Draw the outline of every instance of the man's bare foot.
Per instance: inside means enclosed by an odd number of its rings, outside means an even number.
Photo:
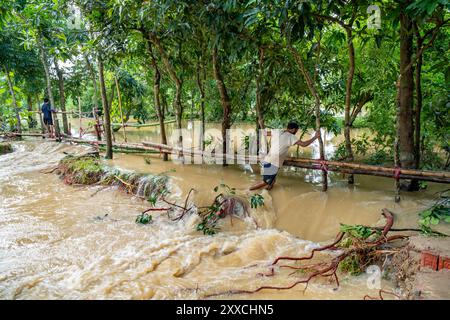
[[[257,190],[265,187],[269,185],[265,182],[261,182],[249,188],[249,190]]]
[[[272,189],[274,185],[274,183],[271,184],[266,187],[266,190],[270,191]]]

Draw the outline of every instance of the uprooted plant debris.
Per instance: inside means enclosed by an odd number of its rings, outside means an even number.
[[[170,207],[166,208],[151,208],[147,211],[167,211],[169,218],[173,221],[179,221],[188,214],[197,213],[201,220],[197,225],[196,230],[201,232],[205,235],[215,235],[219,230],[217,225],[219,220],[228,216],[231,220],[233,216],[240,218],[244,218],[249,216],[247,201],[235,195],[235,189],[231,188],[224,184],[221,185],[214,188],[214,192],[218,192],[219,188],[223,189],[213,200],[211,205],[202,207],[199,207],[194,204],[188,205],[191,194],[196,190],[190,189],[186,197],[183,205],[170,202],[163,197],[160,199]]]
[[[136,218],[136,222],[140,224],[149,224],[152,220],[151,212],[163,211],[167,213],[168,217],[173,221],[179,221],[187,214],[197,213],[202,220],[197,225],[196,229],[206,235],[214,235],[219,229],[217,226],[218,220],[222,218],[235,216],[241,218],[248,216],[248,207],[246,201],[235,195],[234,189],[222,184],[214,189],[217,192],[219,188],[224,189],[213,200],[211,205],[204,207],[199,207],[194,204],[189,204],[189,199],[194,190],[190,190],[184,202],[184,205],[173,203],[165,198],[169,193],[167,186],[168,178],[165,174],[155,175],[144,175],[126,172],[116,169],[112,169],[102,164],[98,154],[87,154],[80,156],[68,155],[60,161],[59,166],[49,172],[56,171],[67,185],[100,185],[107,186],[114,185],[127,192],[145,199],[150,202],[151,207],[145,210]],[[166,207],[155,207],[158,201],[165,203]],[[260,195],[256,205],[263,205],[263,199]]]
[[[157,198],[168,193],[167,185],[168,177],[164,175],[144,175],[131,172],[125,172],[118,169],[109,168],[106,166],[102,165],[100,158],[94,154],[88,154],[80,156],[75,156],[69,155],[62,159],[56,169],[56,171],[65,183],[71,185],[92,185],[117,186],[128,193],[144,198],[151,202],[155,202]]]
[[[217,226],[219,219],[224,218],[228,216],[238,215],[239,209],[235,210],[240,206],[243,210],[244,215],[248,215],[248,210],[245,203],[240,199],[234,196],[226,195],[221,193],[215,197],[212,205],[200,209],[198,212],[202,220],[197,226],[197,231],[201,231],[205,234],[210,235],[214,234],[219,230]]]
[[[387,219],[384,228],[379,228],[355,225],[341,225],[341,230],[337,235],[333,243],[313,249],[309,255],[301,257],[281,256],[276,258],[269,267],[269,273],[262,276],[271,277],[276,276],[275,267],[292,269],[294,272],[290,274],[298,276],[301,278],[286,286],[276,286],[266,285],[250,290],[232,290],[206,295],[206,297],[211,297],[230,294],[251,294],[256,293],[262,290],[288,290],[300,284],[305,284],[305,291],[312,279],[327,278],[339,287],[338,271],[345,274],[358,275],[362,273],[368,265],[379,265],[382,269],[389,257],[401,252],[406,245],[408,236],[399,234],[388,236],[394,222],[393,214],[387,209],[382,209],[382,215]],[[337,253],[324,261],[313,263],[309,263],[315,258],[315,254],[324,251],[334,251]],[[383,299],[382,293],[390,294],[399,298],[396,294],[382,290],[380,290],[379,298]],[[290,261],[295,263],[291,264],[278,265],[282,261]],[[307,260],[309,264],[301,264]],[[368,297],[370,300],[375,298]]]

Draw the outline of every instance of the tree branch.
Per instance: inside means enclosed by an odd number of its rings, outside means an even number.
[[[429,42],[416,51],[416,53],[415,57],[411,61],[400,73],[399,78],[401,78],[403,74],[405,74],[417,61],[422,55],[426,49],[430,47],[437,36],[439,29],[450,21],[450,19],[446,19],[448,20],[443,20],[438,23],[433,29],[428,30],[426,34],[421,38],[422,42],[429,34],[433,34]]]
[[[350,125],[352,125],[356,119],[356,118],[362,109],[365,104],[370,101],[374,99],[374,94],[371,92],[363,95],[358,102],[357,105],[355,105],[352,111],[350,118]]]

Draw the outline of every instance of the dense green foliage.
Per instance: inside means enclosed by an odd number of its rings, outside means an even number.
[[[78,110],[78,98],[85,113],[96,107],[101,108],[100,84],[98,77],[98,60],[102,60],[105,67],[105,84],[112,123],[121,123],[116,78],[120,89],[124,121],[134,120],[141,123],[161,117],[169,118],[202,119],[203,114],[206,121],[223,121],[225,128],[234,122],[244,121],[270,127],[283,127],[289,119],[298,121],[302,132],[316,127],[314,105],[319,97],[321,126],[338,135],[346,125],[344,117],[350,68],[349,45],[354,46],[354,71],[347,105],[350,109],[349,127],[368,129],[367,134],[350,139],[355,157],[370,163],[392,163],[394,150],[397,89],[395,84],[399,77],[400,45],[400,15],[407,14],[414,23],[412,66],[416,71],[419,55],[421,62],[421,92],[422,105],[419,116],[421,168],[448,168],[450,164],[449,109],[450,100],[449,3],[445,0],[365,1],[341,0],[337,1],[227,0],[188,1],[182,0],[56,0],[2,0],[0,7],[0,125],[3,130],[13,130],[19,116],[25,126],[29,114],[27,110],[36,109],[47,92],[43,63],[48,64],[56,107],[60,108],[60,96],[64,96],[68,109]],[[371,25],[373,16],[368,10],[369,5],[377,5],[381,11],[381,24],[375,28]],[[348,149],[342,144],[335,155],[337,159],[348,157]],[[17,103],[14,107],[6,75],[10,75]],[[313,95],[300,63],[310,77],[315,90]],[[63,73],[63,80],[57,77],[58,69]],[[64,80],[64,92],[57,88]],[[159,97],[160,106],[155,104],[155,94]]]
[[[441,197],[434,205],[427,209],[420,212],[419,214],[420,218],[418,222],[424,233],[428,233],[432,232],[431,227],[433,225],[437,225],[442,222],[445,223],[450,223],[450,198],[441,195]]]

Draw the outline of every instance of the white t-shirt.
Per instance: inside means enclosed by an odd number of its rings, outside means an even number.
[[[280,132],[279,130],[273,130],[272,133],[271,147],[269,152],[264,159],[264,161],[273,165],[277,167],[281,167],[284,161],[288,154],[289,147],[295,144],[299,139],[293,134],[287,131]]]

